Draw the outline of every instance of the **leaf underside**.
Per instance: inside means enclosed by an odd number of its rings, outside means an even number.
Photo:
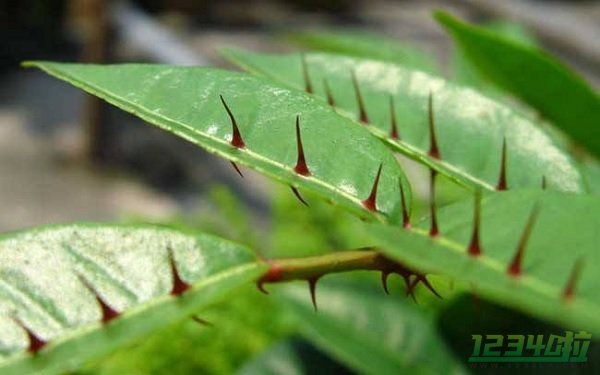
[[[281,288],[283,298],[300,319],[300,329],[306,337],[331,355],[360,373],[369,374],[384,374],[413,373],[423,374],[446,373],[463,373],[461,366],[452,357],[435,330],[434,323],[408,300],[385,295],[382,291],[350,283],[334,283],[326,279],[318,283],[319,312],[315,313],[310,301],[306,297],[306,290],[298,285],[290,285]]]
[[[393,154],[366,130],[333,111],[320,101],[304,93],[279,87],[265,81],[240,73],[200,67],[184,67],[143,64],[104,65],[67,64],[40,62],[28,62],[26,66],[37,67],[157,126],[195,143],[209,151],[237,163],[243,164],[279,181],[310,191],[357,214],[368,217],[371,213],[361,204],[370,194],[379,166],[383,165],[377,196],[377,208],[384,220],[395,221],[399,218],[400,208],[399,179],[403,183],[405,195],[410,202],[410,187]],[[294,170],[297,160],[297,145],[295,119],[297,114],[306,163],[311,176],[302,176]],[[218,95],[223,96],[231,109],[246,147],[238,149],[232,145],[232,124]]]
[[[471,89],[454,84],[437,77],[390,63],[322,53],[276,55],[255,53],[239,50],[224,50],[225,57],[252,73],[270,78],[291,88],[302,89],[305,85],[301,60],[303,55],[309,77],[317,97],[326,98],[325,81],[329,86],[338,112],[356,120],[359,112],[352,76],[354,71],[369,120],[368,129],[395,150],[442,173],[457,182],[471,188],[492,190],[498,185],[503,141],[507,144],[507,170],[508,188],[540,188],[543,175],[549,187],[556,190],[579,192],[584,190],[580,172],[568,153],[558,147],[550,137],[525,116]],[[428,155],[431,143],[428,122],[428,95],[432,93],[434,124],[440,159]],[[393,98],[399,136],[398,141],[391,138],[390,96]]]
[[[594,154],[600,157],[600,95],[582,78],[569,68],[553,57],[534,47],[518,43],[478,27],[460,21],[444,12],[436,12],[435,16],[439,23],[446,28],[467,57],[482,73],[498,85],[521,99],[539,111],[541,115],[552,121],[559,128]]]
[[[5,235],[0,238],[0,370],[1,374],[60,373],[78,368],[86,361],[104,355],[153,331],[174,322],[188,317],[233,289],[256,278],[264,270],[253,254],[246,248],[212,236],[204,235],[186,235],[169,229],[149,226],[116,226],[93,224],[79,224],[44,228]],[[176,267],[178,278],[192,287],[180,295],[171,295],[175,278],[171,264]],[[34,354],[27,351],[31,344],[27,330],[47,344]],[[110,320],[103,322],[104,313],[100,301],[118,314]]]
[[[463,202],[441,209],[438,214],[441,236],[432,239],[428,235],[428,219],[412,230],[401,230],[388,226],[372,226],[373,239],[391,256],[417,269],[429,272],[443,274],[465,282],[465,286],[475,294],[540,318],[577,329],[585,329],[600,334],[600,296],[597,292],[597,286],[600,282],[600,255],[597,246],[600,241],[600,200],[593,196],[523,190],[516,192],[491,193],[481,201],[481,257],[472,257],[467,252],[473,226],[473,202]],[[536,205],[540,212],[533,224],[531,235],[524,248],[520,276],[509,275],[508,268],[513,261],[527,221]],[[573,276],[573,298],[566,298],[565,292]]]

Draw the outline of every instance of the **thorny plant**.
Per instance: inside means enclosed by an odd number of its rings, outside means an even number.
[[[600,204],[588,191],[579,165],[557,141],[527,116],[477,92],[407,68],[396,62],[369,60],[348,56],[311,52],[289,55],[264,55],[238,51],[224,51],[230,59],[260,77],[214,69],[143,65],[102,66],[37,62],[27,63],[43,70],[229,160],[242,179],[242,164],[290,186],[298,200],[310,209],[310,202],[300,194],[300,188],[339,206],[361,218],[374,246],[296,258],[259,258],[242,247],[217,238],[152,227],[80,225],[50,228],[8,236],[2,240],[2,294],[3,367],[7,373],[63,371],[178,319],[189,317],[206,324],[195,312],[240,285],[255,279],[259,290],[268,294],[264,284],[301,280],[307,281],[313,307],[317,311],[316,283],[328,274],[358,270],[379,272],[384,291],[389,294],[388,275],[400,275],[412,300],[419,284],[442,300],[463,289],[554,323],[600,332],[600,301],[593,291],[599,266],[595,248]],[[412,188],[391,152],[398,151],[429,168],[429,216],[419,222],[411,216]],[[526,63],[538,53],[438,13],[438,18],[468,50],[481,41],[496,43]],[[440,174],[463,186],[474,196],[440,209],[436,205],[436,181]],[[357,371],[372,372],[361,357],[356,358],[342,346],[331,352]],[[400,354],[398,364],[383,360],[381,371],[416,365],[437,373],[439,369]],[[437,288],[426,276],[432,273],[458,281],[463,286]],[[61,360],[79,344],[94,349],[76,353],[70,364]],[[591,112],[600,110],[596,92],[577,92],[577,96],[596,96]],[[561,247],[573,239],[578,248],[566,255]],[[332,345],[327,332],[318,332],[316,341]],[[509,90],[530,104],[536,100],[520,95],[518,84]],[[32,274],[46,255],[52,265]],[[336,310],[330,307],[319,313],[336,317]],[[44,285],[49,278],[56,284],[51,289]],[[145,266],[130,273],[137,261]],[[316,324],[313,318],[305,318],[307,325]],[[568,137],[570,129],[558,123]]]

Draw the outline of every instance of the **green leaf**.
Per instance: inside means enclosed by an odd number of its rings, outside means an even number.
[[[438,73],[439,69],[436,64],[433,57],[407,43],[403,43],[399,42],[393,38],[358,30],[350,30],[346,31],[341,30],[337,31],[305,32],[288,34],[287,39],[300,46],[319,51],[343,54],[350,56],[360,57],[380,60],[400,64],[420,70],[432,73]]]
[[[462,373],[462,368],[451,356],[435,330],[433,321],[428,318],[410,302],[385,295],[382,291],[376,291],[361,284],[330,283],[327,279],[319,282],[317,289],[318,305],[318,312],[314,312],[307,290],[297,285],[283,287],[284,292],[283,296],[293,310],[299,317],[303,334],[322,349],[360,373],[369,374],[390,374],[409,373],[413,374]]]
[[[412,230],[403,230],[389,226],[372,226],[374,240],[391,256],[413,268],[433,273],[440,273],[462,281],[478,295],[529,314],[564,326],[589,330],[596,334],[600,333],[600,296],[597,292],[597,286],[600,281],[600,254],[597,247],[600,242],[600,199],[593,196],[523,190],[491,194],[482,199],[481,243],[483,256],[474,257],[467,254],[467,247],[470,242],[473,224],[473,202],[463,202],[441,209],[438,216],[441,236],[433,239],[428,236],[429,220],[425,220]],[[526,243],[521,267],[522,275],[516,277],[507,273],[529,218],[536,204],[539,209],[539,214],[533,225],[530,237]],[[568,301],[563,294],[577,262],[581,262],[580,274],[575,284],[575,297]]]
[[[335,362],[313,347],[303,340],[293,339],[288,339],[277,343],[268,348],[258,356],[249,362],[236,372],[236,375],[279,375],[283,374],[287,375],[332,374],[345,374],[349,372],[346,368]]]
[[[588,83],[569,68],[553,57],[536,48],[518,43],[478,27],[460,21],[445,12],[436,12],[435,17],[449,32],[456,42],[478,69],[498,85],[521,99],[539,111],[541,115],[549,119],[559,128],[594,154],[600,157],[600,97]]]
[[[361,202],[369,196],[379,165],[383,165],[377,198],[377,209],[394,222],[400,211],[400,195],[398,181],[402,180],[406,196],[410,199],[410,187],[392,153],[366,130],[336,113],[319,101],[302,92],[285,89],[244,74],[207,68],[136,64],[114,65],[96,65],[32,62],[25,65],[40,68],[49,73],[140,117],[148,122],[197,144],[209,151],[237,163],[243,164],[279,181],[308,190],[359,215],[367,216],[371,214]],[[295,117],[300,114],[301,135],[308,168],[312,175],[307,177],[294,172],[297,156]],[[230,144],[232,126],[218,95],[224,97],[234,115],[246,147],[239,149]]]
[[[304,56],[312,83],[318,96],[325,97],[323,79],[328,81],[339,113],[355,119],[359,110],[350,72],[355,72],[365,104],[366,111],[372,125],[367,128],[394,149],[438,171],[459,183],[472,188],[494,189],[499,177],[502,143],[506,137],[508,153],[507,171],[509,188],[540,187],[543,175],[552,189],[578,192],[583,190],[582,179],[577,166],[566,152],[559,148],[549,136],[521,114],[472,90],[424,73],[407,69],[398,65],[371,60],[359,59],[329,54],[313,53]],[[238,50],[228,50],[224,53],[232,61],[253,73],[270,78],[294,88],[304,87],[300,54],[278,55],[259,54]],[[433,92],[433,108],[437,141],[441,155],[441,160],[428,156],[429,145],[428,114],[428,94]],[[390,138],[390,95],[393,95],[400,138],[399,142]]]
[[[495,98],[502,99],[502,93],[473,65],[473,63],[459,47],[452,50],[452,79],[459,83],[474,87],[483,92]],[[481,28],[489,31],[495,34],[499,37],[509,39],[517,43],[534,48],[538,48],[538,43],[534,35],[530,33],[527,29],[520,24],[508,21],[498,20],[481,25]]]
[[[257,278],[265,269],[248,249],[213,236],[203,235],[188,235],[165,228],[145,226],[116,226],[92,224],[78,224],[45,228],[5,235],[0,240],[0,370],[1,374],[60,373],[76,369],[84,362],[110,352],[173,322],[186,318],[241,285]],[[180,296],[170,295],[174,281],[169,252],[181,280],[193,286]],[[27,352],[29,343],[26,328],[48,344],[34,355]],[[95,295],[120,315],[104,324],[101,306]]]

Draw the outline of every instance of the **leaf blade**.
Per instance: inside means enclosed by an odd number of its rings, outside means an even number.
[[[383,172],[379,189],[379,210],[393,222],[399,211],[399,178],[410,194],[409,184],[393,155],[367,132],[303,93],[285,89],[243,74],[207,68],[133,64],[111,66],[32,62],[25,65],[40,68],[151,123],[201,146],[208,151],[237,163],[243,164],[279,181],[309,190],[357,214],[369,217],[370,213],[361,203],[369,194],[379,165],[383,162]],[[296,157],[295,118],[299,113],[301,118],[301,134],[311,176],[301,176],[294,172]],[[222,94],[237,119],[246,147],[241,150],[229,144],[231,129],[230,120],[218,98]]]
[[[431,240],[427,233],[427,219],[416,229],[409,231],[380,226],[373,227],[373,236],[389,255],[415,268],[435,273],[441,273],[462,281],[478,295],[552,322],[566,326],[600,332],[600,300],[594,291],[600,262],[595,246],[598,242],[600,200],[593,196],[523,190],[516,192],[493,193],[482,200],[482,215],[481,234],[483,255],[476,258],[467,255],[467,251],[472,228],[473,207],[471,202],[463,202],[440,209],[439,215],[442,237]],[[522,276],[515,277],[508,274],[507,269],[514,256],[518,242],[535,204],[540,208],[540,214],[534,225],[532,234],[526,245],[522,266]],[[576,285],[575,299],[569,301],[563,296],[569,278],[578,259],[584,259],[584,269]]]
[[[535,125],[525,116],[471,89],[450,83],[440,78],[389,63],[322,53],[303,54],[314,83],[326,79],[333,91],[337,111],[355,120],[358,109],[351,77],[352,71],[357,78],[367,111],[371,120],[369,130],[393,149],[445,175],[460,184],[475,189],[494,190],[498,181],[502,143],[506,137],[509,148],[509,188],[540,187],[543,175],[554,189],[566,191],[585,191],[581,175],[577,165],[568,154],[557,145],[554,140]],[[228,59],[252,73],[270,78],[294,88],[301,89],[303,84],[298,54],[277,55],[263,54],[231,49],[223,52]],[[441,161],[429,155],[429,137],[427,119],[429,92],[433,92],[433,109],[438,143],[441,151]],[[390,138],[390,96],[394,96],[395,110],[401,140]],[[325,98],[325,91],[317,86],[316,95]]]
[[[452,357],[433,327],[433,323],[413,306],[363,286],[350,283],[332,283],[325,280],[319,283],[319,312],[314,312],[304,289],[296,286],[283,287],[283,297],[286,303],[299,318],[302,326],[302,331],[307,338],[321,348],[349,366],[362,373],[369,374],[395,374],[408,370],[412,373],[463,373],[463,369]]]
[[[239,286],[257,278],[264,268],[248,249],[209,235],[192,236],[168,229],[148,226],[122,226],[91,224],[78,224],[67,226],[56,226],[2,236],[0,240],[0,312],[0,331],[2,335],[2,353],[0,367],[5,374],[41,373],[52,374],[76,369],[86,361],[109,352],[168,324],[185,318]],[[168,254],[171,250],[181,277],[193,287],[179,297],[168,295],[173,283]],[[33,357],[24,352],[28,344],[20,323],[49,343]],[[100,322],[100,307],[94,295],[81,278],[85,279],[101,299],[121,314],[105,325]],[[74,256],[73,251],[104,268],[105,273],[96,273],[96,269]],[[18,315],[19,325],[13,317]]]
[[[450,34],[456,42],[479,70],[501,87],[510,92],[535,108],[562,130],[594,154],[600,157],[600,96],[586,81],[557,59],[542,51],[489,32],[481,28],[463,22],[444,12],[435,12],[434,17]]]

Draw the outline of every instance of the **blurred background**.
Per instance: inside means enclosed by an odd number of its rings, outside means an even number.
[[[310,213],[301,210],[291,193],[247,170],[242,180],[227,162],[163,131],[144,125],[139,120],[38,71],[23,70],[20,61],[36,59],[106,63],[137,62],[216,66],[232,69],[218,54],[219,47],[236,46],[258,51],[287,51],[295,49],[282,35],[290,31],[357,29],[382,34],[411,45],[437,61],[442,75],[460,80],[460,64],[449,38],[431,17],[431,9],[443,8],[466,20],[493,25],[518,38],[540,45],[573,67],[598,89],[600,85],[600,1],[482,0],[222,0],[218,1],[164,0],[114,1],[87,0],[1,0],[0,9],[0,227],[3,232],[39,225],[75,221],[101,221],[120,220],[161,222],[207,230],[250,245],[267,253],[300,255],[313,249],[341,247],[355,236],[342,214],[315,203]],[[82,371],[94,373],[143,373],[168,371],[172,373],[229,373],[291,329],[286,321],[267,321],[263,314],[250,314],[250,309],[275,309],[268,299],[256,298],[253,290],[250,297],[221,306],[219,311],[244,312],[236,321],[219,324],[219,330],[187,322],[140,345],[132,352],[118,355]],[[329,363],[333,374],[348,371],[336,364]],[[302,350],[317,361],[320,354]]]

